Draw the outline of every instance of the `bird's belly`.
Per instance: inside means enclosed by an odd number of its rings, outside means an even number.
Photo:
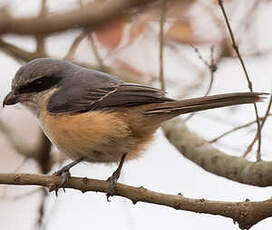
[[[135,142],[136,138],[132,138],[132,134],[125,121],[117,114],[104,112],[92,111],[93,112],[83,113],[72,115],[52,115],[46,112],[40,114],[40,119],[44,131],[50,140],[56,145],[58,149],[66,154],[73,159],[77,159],[81,157],[87,157],[87,161],[94,162],[119,162],[122,154],[130,152],[137,147]],[[128,158],[133,158],[132,156]]]

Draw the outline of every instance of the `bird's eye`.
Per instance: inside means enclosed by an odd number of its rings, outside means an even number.
[[[41,87],[43,84],[44,80],[43,79],[39,79],[31,83],[33,87]]]
[[[40,85],[44,82],[41,80],[37,80],[36,82],[35,80],[35,85]]]
[[[47,78],[39,78],[41,79],[37,79],[33,81],[22,87],[22,91],[23,90],[31,92],[36,92],[41,91],[47,88],[47,84],[46,83],[51,80]]]

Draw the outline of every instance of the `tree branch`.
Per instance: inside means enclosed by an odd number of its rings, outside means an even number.
[[[27,62],[33,60],[33,59],[41,57],[38,53],[34,52],[30,52],[23,49],[10,43],[5,41],[1,39],[0,40],[0,49],[5,53],[13,58],[20,63],[25,62]]]
[[[64,13],[60,13],[52,14],[46,17],[18,18],[13,18],[5,13],[0,18],[0,34],[11,33],[9,34],[32,35],[47,34],[47,35],[61,32],[72,29],[79,28],[83,28],[94,29],[107,23],[108,21],[121,16],[129,9],[132,9],[136,7],[140,7],[149,3],[156,1],[157,0],[117,0],[113,1],[102,1],[88,4],[83,8],[75,9]]]
[[[193,199],[184,197],[180,194],[176,195],[165,194],[156,192],[146,189],[143,187],[134,187],[117,183],[115,187],[114,195],[121,196],[130,199],[135,204],[139,201],[171,207],[177,210],[182,210],[217,215],[232,218],[234,222],[238,222],[241,229],[248,229],[260,221],[268,217],[272,216],[272,199],[256,202],[250,202],[248,199],[243,202],[231,202],[213,201],[202,199]],[[38,185],[48,187],[50,191],[55,188],[58,183],[60,183],[61,178],[57,176],[48,176],[29,174],[0,174],[0,184],[21,185]],[[83,192],[91,191],[107,193],[109,182],[101,180],[74,177],[70,178],[65,187],[79,190]]]
[[[270,186],[272,185],[272,162],[265,161],[251,162],[243,158],[228,155],[215,148],[207,141],[201,138],[194,133],[189,130],[181,119],[174,119],[167,122],[163,125],[163,130],[168,140],[178,149],[181,154],[201,167],[207,171],[220,176],[242,183],[261,187]]]

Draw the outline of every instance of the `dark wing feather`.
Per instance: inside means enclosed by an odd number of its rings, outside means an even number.
[[[88,88],[80,86],[80,89],[76,89],[77,85],[75,85],[70,89],[74,93],[70,92],[70,98],[66,97],[69,92],[67,90],[65,94],[61,91],[54,94],[49,102],[48,107],[49,112],[56,113],[63,113],[67,112],[72,113],[84,112],[92,110],[114,110],[127,107],[136,106],[153,103],[159,103],[167,101],[171,101],[173,100],[164,96],[164,92],[158,89],[143,85],[122,83],[118,82],[118,84],[108,84],[108,86],[103,88],[97,88],[93,87],[93,85]],[[64,94],[65,96],[65,100],[63,100]]]
[[[150,87],[142,85],[130,84],[123,84],[115,88],[115,90],[109,92],[100,100],[99,100],[93,104],[91,109],[108,109],[121,108],[133,106],[137,106],[146,104],[155,103],[159,103],[167,101],[171,101],[173,100],[165,97],[163,92],[160,90]]]

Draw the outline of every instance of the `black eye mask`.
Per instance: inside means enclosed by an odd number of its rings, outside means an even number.
[[[49,76],[51,77],[42,77],[35,80],[29,83],[18,88],[17,92],[20,93],[29,93],[40,92],[48,89],[52,87],[53,86],[57,85],[61,80],[61,78],[53,76]]]

